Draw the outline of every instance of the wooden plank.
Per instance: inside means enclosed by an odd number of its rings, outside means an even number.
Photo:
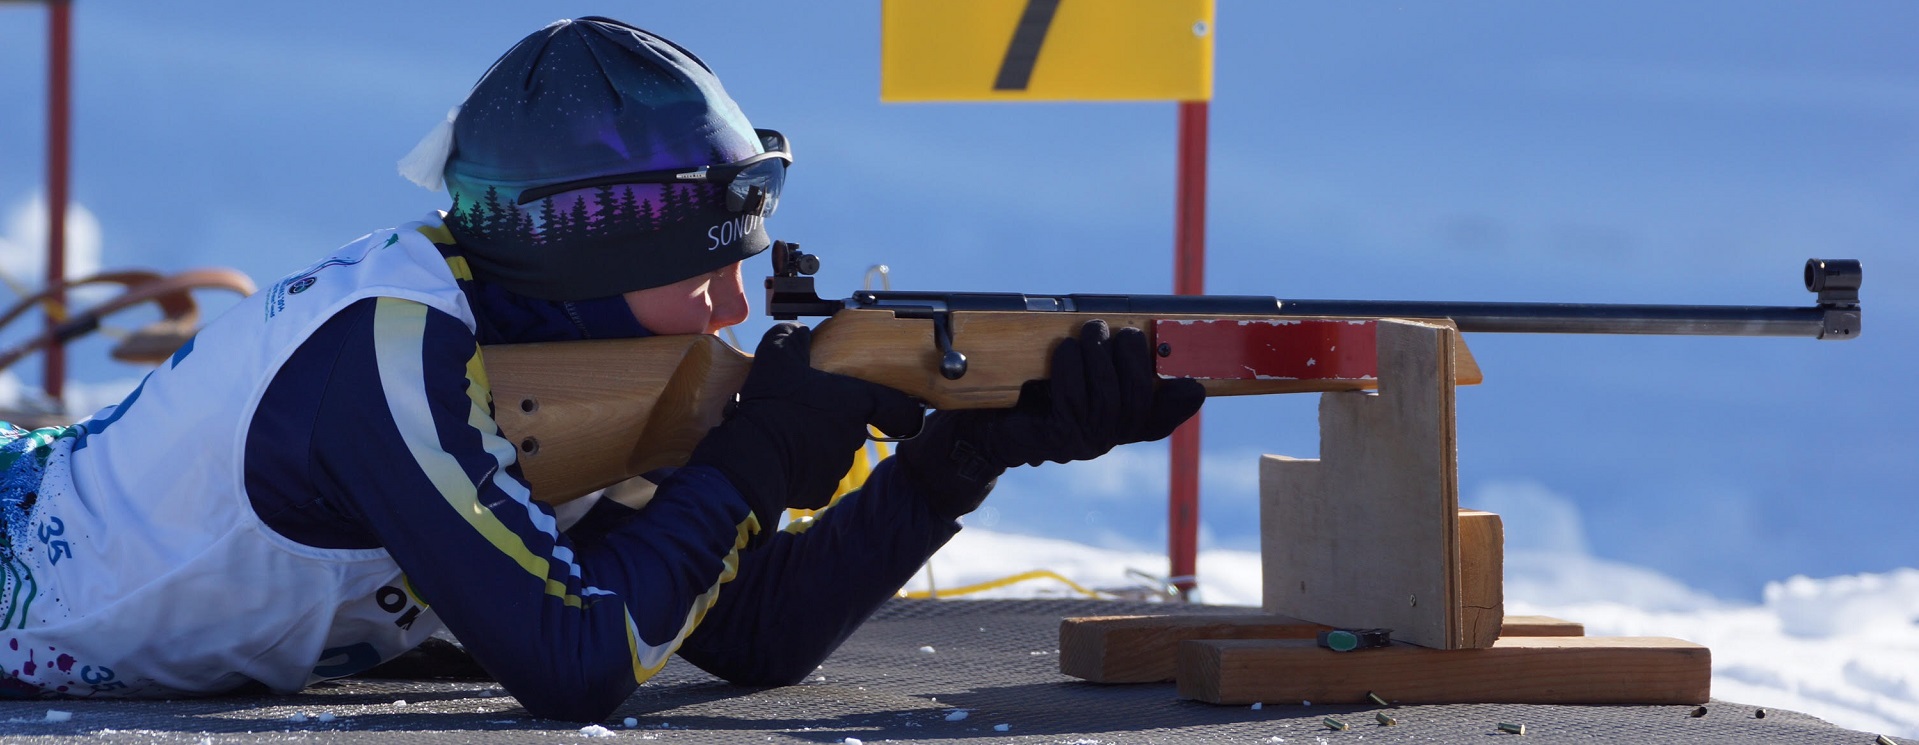
[[[1584,624],[1541,615],[1509,615],[1504,618],[1502,625],[1502,636],[1513,637],[1585,636]]]
[[[1462,648],[1487,648],[1502,635],[1501,627],[1504,620],[1503,595],[1503,530],[1501,518],[1492,512],[1460,509],[1458,513],[1461,621],[1463,625]]]
[[[1179,644],[1183,641],[1241,639],[1315,639],[1318,632],[1331,627],[1282,616],[1259,613],[1240,615],[1154,615],[1063,618],[1059,631],[1060,672],[1095,683],[1139,683],[1174,681]],[[1502,625],[1507,636],[1583,636],[1583,625],[1545,616],[1516,616],[1504,618]]]
[[[1173,681],[1178,644],[1183,641],[1203,639],[1315,639],[1317,632],[1330,627],[1281,616],[1262,614],[1240,615],[1176,615],[1067,618],[1062,621],[1059,634],[1060,672],[1095,683],[1140,683]]]
[[[1310,701],[1319,704],[1366,704],[1371,691],[1392,703],[1699,704],[1709,700],[1711,675],[1710,652],[1706,647],[1676,639],[1641,637],[1539,637],[1502,639],[1489,649],[1437,650],[1399,644],[1389,648],[1343,653],[1318,648],[1312,641],[1275,640],[1186,641],[1179,646],[1177,666],[1178,691],[1181,697],[1221,704]]]
[[[1320,404],[1321,458],[1317,461],[1264,456],[1261,463],[1261,517],[1264,612],[1345,628],[1392,628],[1396,639],[1433,648],[1451,649],[1468,646],[1461,605],[1454,402],[1455,361],[1452,344],[1458,332],[1449,326],[1382,320],[1378,325],[1380,393],[1324,393]]]

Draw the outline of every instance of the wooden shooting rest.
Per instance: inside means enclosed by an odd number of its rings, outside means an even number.
[[[1585,637],[1582,625],[1552,618],[1503,615],[1503,530],[1497,514],[1458,509],[1454,397],[1458,331],[1444,323],[1383,321],[1378,324],[1379,392],[1323,392],[1319,411],[1322,457],[1315,461],[1267,455],[1261,460],[1262,613],[1242,616],[1143,616],[1064,619],[1060,633],[1061,672],[1096,683],[1176,681],[1179,696],[1217,704],[1292,703],[1370,704],[1370,694],[1398,703],[1699,704],[1709,698],[1711,666],[1708,648],[1673,638]],[[1315,634],[1328,628],[1391,628],[1393,646],[1340,653],[1316,646]]]

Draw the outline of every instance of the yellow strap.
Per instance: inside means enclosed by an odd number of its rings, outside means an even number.
[[[952,597],[976,593],[1008,586],[1025,581],[1037,579],[1052,579],[1061,582],[1080,594],[1096,599],[1104,599],[1106,595],[1083,586],[1051,570],[1034,570],[989,581],[953,588],[946,588],[933,591],[903,591],[900,595],[907,598],[923,599]]]

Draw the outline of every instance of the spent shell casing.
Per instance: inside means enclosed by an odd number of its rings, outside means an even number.
[[[1339,720],[1328,717],[1323,719],[1324,725],[1333,730],[1340,731],[1346,731],[1350,729],[1349,725]]]
[[[1368,698],[1376,704],[1380,706],[1390,706],[1390,704],[1375,692],[1369,691],[1367,694]]]
[[[1376,713],[1376,719],[1381,726],[1393,726],[1398,724],[1396,718],[1387,715],[1383,713]]]
[[[1498,723],[1497,728],[1501,731],[1517,735],[1524,735],[1526,731],[1523,724]]]
[[[1884,735],[1878,735],[1875,741],[1876,745],[1898,745],[1895,741]]]

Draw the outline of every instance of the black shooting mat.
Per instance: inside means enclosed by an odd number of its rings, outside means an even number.
[[[445,644],[383,669],[404,679],[353,678],[315,686],[293,696],[256,695],[173,701],[0,701],[0,736],[9,743],[86,741],[112,743],[332,742],[519,743],[531,742],[804,743],[973,741],[1080,745],[1203,742],[1321,744],[1370,742],[1495,743],[1514,736],[1495,729],[1498,723],[1524,724],[1522,743],[1874,743],[1875,735],[1840,728],[1806,715],[1715,701],[1698,717],[1693,706],[1426,705],[1383,708],[1272,702],[1256,709],[1179,700],[1171,684],[1105,686],[1082,682],[1058,673],[1057,632],[1062,617],[1171,613],[1243,612],[1247,609],[1083,600],[891,601],[803,684],[775,689],[732,688],[676,658],[598,728],[531,718],[495,683],[474,677],[469,660]],[[1332,731],[1322,722],[1328,716],[1350,724],[1350,731]],[[1397,726],[1377,725],[1374,714],[1384,710],[1397,719]],[[65,721],[48,721],[49,711],[70,713]]]

